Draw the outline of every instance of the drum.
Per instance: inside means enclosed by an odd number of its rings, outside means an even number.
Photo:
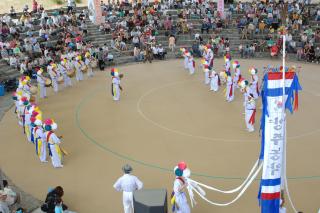
[[[97,60],[93,60],[91,63],[92,68],[96,68],[97,66]]]
[[[83,73],[86,73],[88,69],[88,67],[87,66],[83,66],[81,69]]]
[[[67,75],[71,78],[75,76],[75,70],[73,69],[68,71],[67,70]]]
[[[51,79],[47,78],[45,78],[45,87],[49,87],[52,86],[52,82]]]
[[[57,80],[58,84],[60,84],[64,82],[63,76],[59,76]]]
[[[36,93],[37,95],[38,89],[37,87],[32,85],[30,88],[30,90],[31,94],[35,95]]]

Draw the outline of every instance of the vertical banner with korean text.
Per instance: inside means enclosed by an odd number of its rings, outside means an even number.
[[[259,196],[262,213],[278,213],[280,204],[281,180],[283,159],[283,152],[285,136],[285,121],[284,117],[283,106],[287,109],[292,112],[298,107],[298,91],[301,90],[297,75],[293,72],[285,72],[285,95],[283,101],[283,85],[282,72],[269,72],[264,77],[264,81],[262,97],[263,109],[261,122],[262,136],[262,144],[260,157],[263,161],[262,179],[260,185],[260,189]]]

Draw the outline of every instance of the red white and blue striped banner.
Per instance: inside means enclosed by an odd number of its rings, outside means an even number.
[[[262,139],[260,158],[263,162],[262,179],[260,185],[259,197],[262,213],[278,213],[280,204],[281,179],[282,171],[283,153],[285,134],[285,123],[283,109],[283,79],[282,72],[270,72],[265,74],[262,95],[263,110],[261,119]],[[293,72],[285,72],[285,95],[284,100],[285,108],[292,112],[298,108],[298,91],[301,90],[297,75]]]

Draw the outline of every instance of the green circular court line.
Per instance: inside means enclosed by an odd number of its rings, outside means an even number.
[[[166,168],[153,164],[148,163],[144,161],[139,160],[126,155],[124,155],[111,149],[110,148],[99,143],[94,139],[82,128],[80,124],[79,117],[80,111],[83,105],[94,96],[100,87],[101,86],[99,86],[91,92],[88,96],[84,97],[76,107],[75,114],[75,121],[78,128],[91,144],[95,145],[105,151],[108,152],[122,160],[127,160],[140,165],[148,167],[153,169],[157,169],[162,171],[167,172],[173,173],[173,169],[170,169]],[[235,177],[219,176],[215,176],[199,173],[192,173],[193,176],[204,177],[212,179],[229,180],[244,180],[247,178],[245,177]],[[293,180],[301,180],[314,179],[319,180],[320,176],[298,176],[294,177],[288,177],[288,179]],[[254,180],[261,180],[258,178]]]

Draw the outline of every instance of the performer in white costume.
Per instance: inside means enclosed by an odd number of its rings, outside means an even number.
[[[219,75],[213,70],[212,69],[210,76],[210,90],[216,92],[219,90],[219,83],[220,85]]]
[[[81,60],[81,56],[77,56],[76,55],[75,60],[73,63],[76,71],[76,79],[77,81],[81,81],[83,80],[82,65]]]
[[[226,95],[226,101],[230,102],[234,100],[234,89],[233,80],[230,74],[231,73],[227,73],[226,91],[225,97]]]
[[[210,72],[209,68],[209,64],[208,61],[204,60],[203,65],[204,78],[204,82],[205,84],[209,84],[210,83],[210,79],[209,74],[210,76],[209,70]]]
[[[132,171],[132,167],[129,165],[125,165],[122,169],[124,173],[124,175],[118,179],[115,183],[113,187],[118,191],[122,191],[123,193],[123,201],[124,213],[132,213],[134,212],[133,203],[133,193],[134,191],[142,189],[143,185],[143,184],[137,177],[130,174]]]
[[[189,54],[188,52],[188,64],[189,74],[192,75],[194,74],[195,70],[195,62],[193,57],[190,52]]]
[[[43,70],[41,67],[37,72],[37,80],[38,86],[40,97],[41,98],[46,98],[46,91],[45,82],[46,84],[44,76],[41,74],[43,74]]]
[[[254,99],[258,99],[259,95],[259,88],[258,81],[259,79],[257,74],[258,70],[256,68],[252,68],[248,71],[250,71],[251,77],[250,87],[251,91],[250,91],[253,95]]]
[[[85,62],[84,62],[87,67],[88,71],[87,72],[87,76],[89,77],[93,77],[94,73],[93,75],[92,63],[92,59],[90,53],[91,52],[86,52],[85,55]]]
[[[253,132],[254,130],[255,117],[256,111],[256,106],[253,94],[250,94],[248,97],[248,101],[246,103],[245,116],[245,120],[247,129],[249,132]]]
[[[248,96],[250,95],[250,89],[248,81],[244,79],[240,79],[239,86],[240,86],[240,90],[243,94],[243,101],[244,113],[245,115],[246,104],[248,100]]]
[[[187,199],[186,194],[184,191],[185,188],[186,190],[187,184],[183,176],[183,171],[176,167],[174,173],[175,171],[176,178],[173,185],[174,201],[174,212],[177,213],[189,213],[191,212],[188,203]]]
[[[238,88],[239,88],[239,85],[238,84],[241,78],[241,74],[240,65],[238,61],[234,61],[233,63],[234,73],[234,79],[233,77],[235,87]]]
[[[46,136],[43,129],[42,124],[41,115],[40,117],[39,115],[35,117],[34,128],[34,135],[35,141],[36,153],[40,160],[40,162],[44,163],[48,162],[46,159],[47,156],[46,153],[47,144],[46,140]]]
[[[113,98],[114,101],[119,101],[120,99],[120,90],[122,90],[122,88],[120,84],[120,79],[122,78],[122,74],[119,74],[118,69],[114,68],[111,69],[112,80],[111,91]]]
[[[62,59],[60,63],[59,65],[58,63],[58,69],[60,73],[63,77],[64,81],[64,86],[67,87],[71,87],[72,85],[71,79],[70,78],[67,74],[68,69],[67,68],[67,59],[63,58]]]
[[[228,52],[224,57],[225,61],[225,68],[226,72],[231,74],[231,56]]]
[[[58,90],[58,80],[59,74],[57,70],[57,65],[54,63],[52,62],[48,65],[47,70],[50,76],[52,82],[52,86],[55,93],[56,92],[57,94]]]
[[[182,54],[184,58],[184,67],[187,71],[189,67],[188,66],[189,61],[188,56],[189,53],[188,50],[184,49],[186,48],[181,48]]]
[[[52,119],[48,119],[44,121],[44,126],[46,141],[48,144],[49,155],[50,155],[52,162],[53,167],[56,168],[61,168],[63,167],[62,162],[62,152],[60,146],[61,142],[59,137],[56,135],[54,131],[57,129],[57,125]]]

